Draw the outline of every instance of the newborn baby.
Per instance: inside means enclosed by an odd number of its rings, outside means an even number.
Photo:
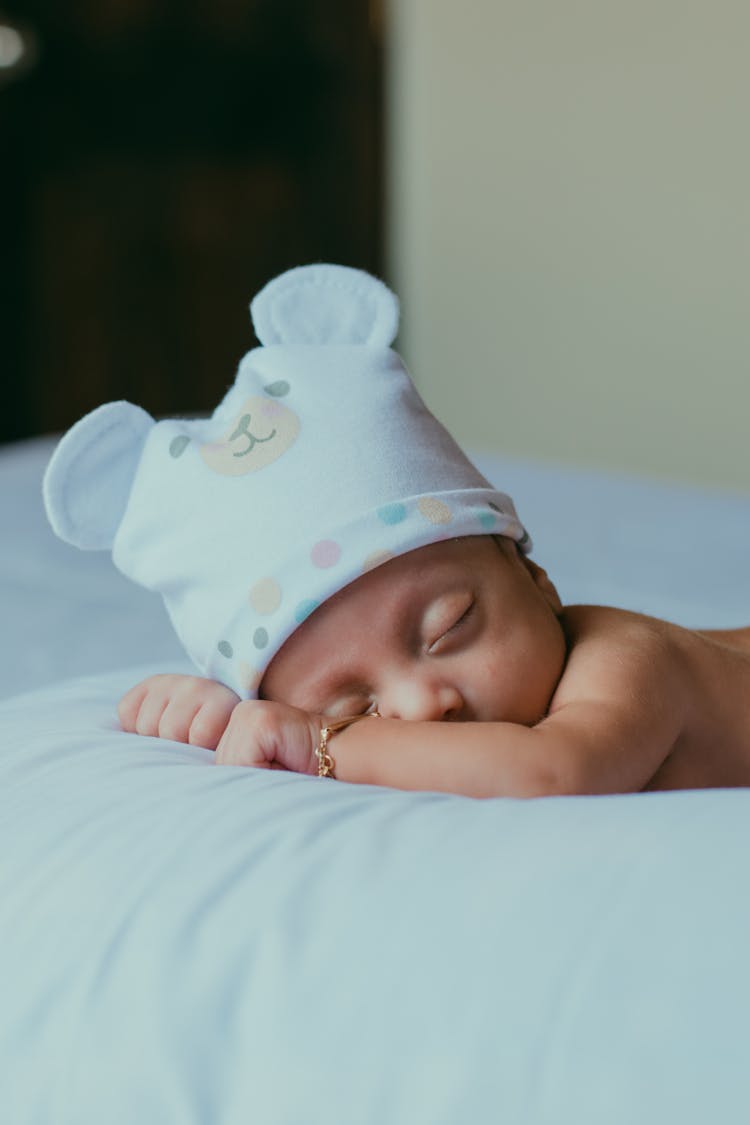
[[[127,402],[105,404],[78,422],[59,444],[44,478],[45,505],[58,535],[84,549],[109,549],[122,572],[163,596],[170,618],[201,676],[155,676],[129,691],[118,708],[123,729],[214,748],[218,763],[279,768],[353,781],[479,796],[622,792],[645,789],[744,785],[750,781],[750,630],[701,634],[620,610],[563,606],[547,574],[528,557],[532,544],[511,500],[481,475],[424,405],[392,344],[398,325],[397,299],[382,283],[358,270],[322,265],[291,270],[269,283],[251,304],[254,327],[262,344],[243,358],[234,384],[210,419],[159,421]]]
[[[424,547],[378,567],[331,598],[300,626],[271,662],[261,684],[262,701],[243,702],[224,685],[193,677],[155,676],[135,687],[120,702],[122,728],[213,748],[220,763],[316,772],[320,732],[332,717],[378,714],[381,721],[352,724],[334,735],[335,774],[338,779],[411,789],[438,790],[478,797],[597,793],[750,785],[750,629],[702,634],[629,612],[593,606],[563,607],[545,572],[521,554],[512,541],[485,537],[458,539]]]

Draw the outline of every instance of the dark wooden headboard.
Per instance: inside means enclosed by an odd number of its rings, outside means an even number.
[[[238,359],[254,342],[247,305],[259,287],[284,268],[321,259],[382,271],[382,45],[373,0],[45,0],[4,3],[0,23],[17,27],[29,51],[28,68],[0,75],[0,442],[63,429],[101,402],[126,397],[156,414],[209,410],[232,380]]]

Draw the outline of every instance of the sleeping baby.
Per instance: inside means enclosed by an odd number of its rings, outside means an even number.
[[[118,706],[122,729],[210,748],[220,764],[282,769],[356,782],[484,797],[606,793],[750,784],[750,629],[700,633],[622,610],[589,606],[563,607],[548,574],[529,558],[531,542],[509,497],[485,480],[423,404],[392,344],[398,325],[398,301],[382,283],[356,269],[319,265],[289,271],[267,285],[250,306],[260,345],[242,360],[235,383],[210,419],[160,421],[126,402],[107,404],[84,418],[60,441],[43,485],[49,518],[59,536],[83,548],[111,549],[115,564],[131,578],[162,595],[178,634],[202,676],[156,675],[130,689]]]

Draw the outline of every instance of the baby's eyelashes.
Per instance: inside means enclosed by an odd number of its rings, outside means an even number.
[[[377,702],[369,695],[344,696],[326,705],[322,713],[332,718],[339,718],[362,715],[373,712],[377,710]]]
[[[429,610],[425,620],[426,652],[431,655],[437,655],[449,646],[455,634],[459,634],[462,629],[470,623],[476,608],[476,600],[472,594],[458,599],[453,597],[445,600]]]

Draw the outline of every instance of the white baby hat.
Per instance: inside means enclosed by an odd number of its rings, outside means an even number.
[[[115,566],[136,582],[161,593],[177,633],[199,670],[248,698],[256,696],[262,675],[280,646],[318,605],[376,565],[437,540],[480,534],[503,534],[527,550],[531,544],[509,497],[491,487],[423,404],[399,356],[390,347],[398,328],[398,300],[382,282],[360,271],[331,264],[291,269],[268,284],[251,302],[252,321],[261,344],[242,359],[235,382],[210,419],[156,421],[142,409],[127,402],[106,403],[83,418],[62,438],[47,468],[44,483],[45,510],[57,535],[85,549],[111,549]]]

